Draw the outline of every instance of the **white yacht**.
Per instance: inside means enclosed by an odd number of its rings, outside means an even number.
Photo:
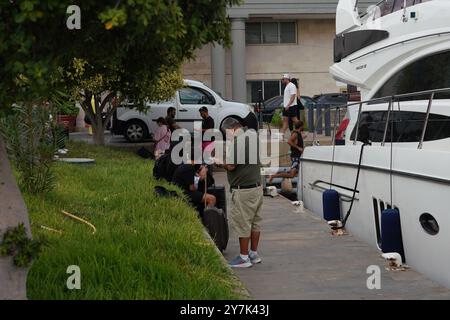
[[[330,188],[336,190],[340,198],[341,222],[352,207],[344,228],[350,233],[381,249],[383,233],[381,219],[382,210],[389,208],[398,209],[401,226],[401,237],[404,250],[404,263],[432,279],[450,288],[450,0],[384,0],[362,12],[358,11],[358,0],[340,0],[337,8],[335,50],[335,63],[330,69],[332,76],[338,81],[357,86],[361,92],[362,102],[346,107],[346,120],[340,125],[345,131],[341,145],[322,146],[314,145],[305,149],[300,171],[299,197],[304,201],[305,207],[318,214],[323,214],[323,193]]]

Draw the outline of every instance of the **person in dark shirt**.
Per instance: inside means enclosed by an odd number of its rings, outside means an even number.
[[[166,122],[169,129],[172,133],[176,130],[180,128],[180,126],[176,123],[175,119],[176,113],[176,109],[173,107],[169,107],[167,111],[167,115],[165,119]]]
[[[295,124],[295,128],[292,132],[288,142],[291,148],[291,167],[289,172],[285,173],[278,173],[270,176],[268,182],[271,183],[274,178],[289,178],[291,179],[297,176],[299,169],[300,158],[303,152],[304,148],[304,143],[302,135],[303,127],[303,123],[304,122],[300,121]]]
[[[207,107],[203,107],[199,109],[200,115],[203,118],[201,131],[202,137],[202,151],[203,151],[207,150],[213,157],[214,151],[214,137],[211,138],[211,141],[205,141],[204,136],[204,135],[207,130],[211,130],[214,129],[215,125],[214,120],[209,114]],[[212,166],[208,168],[212,173]]]
[[[189,163],[180,165],[175,171],[173,176],[172,181],[175,185],[179,186],[190,199],[192,204],[199,210],[206,204],[207,207],[211,206],[215,206],[216,202],[215,196],[205,192],[204,187],[205,183],[204,182],[207,176],[208,170],[206,166],[202,165],[200,166]]]
[[[202,118],[203,119],[202,124],[202,133],[203,133],[209,129],[214,129],[215,125],[213,118],[210,115],[209,117],[209,113],[207,107],[203,107],[199,109],[200,115]]]

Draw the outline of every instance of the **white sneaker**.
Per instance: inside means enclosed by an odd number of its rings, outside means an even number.
[[[249,254],[249,257],[252,264],[257,264],[262,262],[262,260],[258,254]]]

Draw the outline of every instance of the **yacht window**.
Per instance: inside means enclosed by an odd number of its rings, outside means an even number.
[[[444,88],[450,87],[450,51],[445,51],[422,58],[405,67],[391,77],[378,91],[373,97],[376,98],[408,93]],[[441,95],[435,97],[441,99],[446,98],[450,98],[450,94]],[[420,96],[413,98],[408,98],[408,100],[414,99],[423,100],[424,96]]]
[[[393,111],[390,116],[393,122],[388,127],[386,138],[386,142],[391,142],[391,135],[394,142],[419,142],[423,128],[425,119],[425,113],[418,112],[398,111]],[[370,112],[363,112],[360,119],[358,141],[365,142],[369,141],[374,142],[382,142],[387,118],[387,111],[374,111]],[[424,141],[431,141],[450,138],[450,117],[437,114],[430,114],[429,120],[426,131]],[[350,140],[354,140],[356,132],[356,126],[353,130]],[[393,128],[393,134],[391,134],[391,128]]]
[[[390,14],[390,13],[398,11],[404,8],[405,0],[386,0],[379,4],[378,5],[380,9],[381,16],[384,16]],[[430,0],[406,0],[406,7],[409,7],[423,2],[432,1]]]
[[[393,10],[394,12],[405,8],[405,0],[396,0],[395,3],[394,10]],[[407,8],[414,5],[416,3],[421,3],[416,0],[406,0],[406,6]]]
[[[394,5],[394,0],[388,0],[380,4],[381,17],[391,13]]]
[[[404,4],[404,0],[396,0],[394,5],[393,12],[397,11],[402,9]]]

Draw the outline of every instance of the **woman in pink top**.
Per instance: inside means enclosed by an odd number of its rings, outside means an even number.
[[[164,118],[162,117],[161,117],[157,119],[157,123],[158,127],[155,132],[154,136],[155,144],[156,144],[155,149],[155,156],[158,157],[158,155],[165,153],[166,150],[169,149],[170,145],[171,133]]]

